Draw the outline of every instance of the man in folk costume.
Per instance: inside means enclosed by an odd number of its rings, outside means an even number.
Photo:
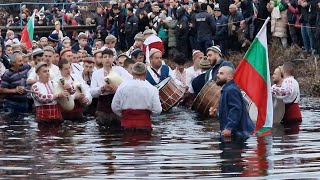
[[[162,109],[159,97],[159,93],[158,89],[150,84],[146,79],[147,68],[145,64],[141,62],[138,62],[134,64],[132,72],[133,74],[133,80],[126,81],[119,86],[116,92],[112,102],[112,109],[114,113],[121,117],[121,127],[125,129],[130,128],[147,129],[145,130],[152,129],[151,119],[150,115],[156,115],[161,113]]]
[[[60,53],[60,57],[62,57],[59,59],[64,59],[68,61],[70,64],[71,62],[71,72],[72,74],[76,74],[77,76],[81,76],[82,74],[83,68],[80,64],[73,62],[73,53],[71,49],[72,48],[67,48],[63,49]]]
[[[185,67],[186,59],[185,55],[181,53],[179,53],[175,55],[174,59],[175,65],[176,63],[176,67],[173,71],[173,73],[177,80],[181,82],[183,84],[180,86],[186,89],[188,88],[186,81],[186,71]]]
[[[274,71],[273,76],[272,74],[272,78],[274,85],[273,83],[272,88],[277,87],[281,87],[283,80],[283,66],[278,66]]]
[[[182,83],[176,79],[175,75],[171,69],[168,65],[162,64],[162,52],[158,49],[154,49],[154,48],[150,50],[150,66],[147,67],[147,76],[146,78],[149,83],[153,85],[157,85],[158,84],[165,79],[169,77],[170,77],[174,80],[177,85],[182,85]]]
[[[103,68],[102,61],[102,50],[100,49],[93,51],[93,55],[95,62],[94,70],[97,70]]]
[[[63,83],[64,89],[68,91],[74,99],[75,103],[74,109],[70,111],[62,110],[62,113],[63,119],[68,120],[79,120],[79,121],[83,120],[83,113],[84,107],[89,105],[91,102],[92,98],[89,90],[89,86],[86,83],[82,78],[83,77],[76,75],[78,74],[71,74],[71,66],[70,62],[62,58],[59,62],[58,66],[61,72],[61,76],[55,78],[53,81],[59,83]]]
[[[95,65],[95,61],[93,57],[89,56],[85,58],[84,57],[83,63],[83,67],[82,78],[87,84],[88,85],[90,86],[91,84],[92,74],[94,70]]]
[[[117,116],[112,112],[111,108],[111,104],[114,94],[117,89],[117,84],[109,83],[106,82],[105,77],[112,73],[117,76],[120,76],[121,79],[125,81],[125,80],[132,79],[132,75],[131,75],[123,68],[119,66],[112,66],[113,62],[113,50],[107,49],[102,52],[102,58],[103,68],[97,70],[93,72],[90,90],[91,95],[98,98],[98,102],[96,112],[96,118],[99,125],[115,126],[119,126],[120,122]]]
[[[144,47],[143,49],[146,56],[146,60],[147,66],[150,62],[150,58],[149,60],[150,54],[151,49],[157,49],[161,51],[163,55],[165,53],[164,46],[162,40],[156,35],[155,35],[153,30],[149,29],[146,29],[143,34],[145,38],[145,40],[143,46]]]
[[[222,58],[222,53],[219,47],[215,46],[212,46],[207,49],[207,59],[210,61],[212,68],[205,73],[200,75],[193,80],[192,83],[192,87],[194,91],[194,94],[198,94],[201,90],[204,85],[209,81],[212,80],[216,81],[218,70],[223,66],[228,66],[234,68],[233,64],[229,61]]]
[[[49,69],[49,75],[50,80],[51,80],[60,75],[60,71],[58,67],[52,63],[54,56],[55,51],[52,47],[48,46],[46,46],[43,50],[43,60],[47,65]],[[28,76],[27,83],[28,85],[32,85],[37,82],[39,78],[35,71],[35,69],[32,69],[29,74]]]
[[[200,62],[204,57],[204,53],[198,50],[194,50],[192,56],[193,64],[194,65],[186,69],[186,83],[189,88],[193,79],[203,73],[202,72],[202,71],[200,67],[199,68]]]
[[[300,91],[298,82],[296,80],[293,75],[294,75],[294,68],[292,63],[291,62],[287,62],[283,64],[283,75],[284,79],[280,87],[278,86],[272,86],[272,92],[277,98],[282,99],[285,104],[285,113],[284,117],[282,121],[284,123],[296,122],[300,122],[302,121],[302,117],[299,105],[300,95]]]
[[[34,84],[33,83],[31,90],[33,91],[32,94],[32,98],[33,98],[36,109],[36,119],[40,122],[61,122],[63,119],[61,113],[61,108],[57,101],[58,98],[64,98],[69,96],[68,92],[64,91],[59,94],[54,94],[53,80],[52,82],[50,79],[49,68],[47,64],[43,62],[41,62],[35,66],[35,71],[40,79]]]

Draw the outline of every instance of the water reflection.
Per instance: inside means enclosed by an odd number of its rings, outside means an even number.
[[[67,121],[61,124],[39,124],[34,121],[34,116],[0,116],[0,177],[6,179],[61,179],[65,178],[104,179],[125,179],[129,178],[138,179],[146,178],[151,179],[165,178],[174,179],[209,179],[223,177],[257,177],[277,179],[286,178],[317,178],[320,167],[320,142],[318,138],[320,130],[319,99],[303,99],[303,122],[295,124],[279,124],[274,126],[272,136],[261,138],[251,137],[245,141],[230,139],[220,139],[217,133],[219,126],[217,119],[199,119],[197,115],[191,111],[174,108],[171,112],[155,118],[153,122],[155,129],[151,132],[122,132],[98,126],[94,119],[79,123]]]

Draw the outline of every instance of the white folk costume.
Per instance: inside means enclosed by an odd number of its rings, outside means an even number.
[[[49,70],[50,78],[48,79],[52,80],[57,77],[60,76],[60,71],[58,67],[59,66],[53,65],[55,64],[51,64],[50,68],[49,66]],[[34,80],[38,80],[39,78],[35,71],[35,68],[32,68],[30,71],[29,76],[28,74],[28,78],[27,80],[31,79]]]
[[[152,128],[151,122],[150,115],[156,115],[161,113],[162,109],[159,97],[159,92],[157,88],[153,86],[147,81],[135,79],[132,80],[129,80],[121,84],[118,88],[113,99],[112,104],[112,109],[114,113],[121,117],[121,126],[124,128]]]
[[[114,94],[115,93],[109,92],[102,92],[101,89],[105,84],[106,86],[105,77],[111,72],[106,72],[104,68],[102,68],[93,72],[90,90],[91,95],[95,98],[98,98],[98,101],[96,111],[96,117],[98,124],[111,126],[115,125],[115,126],[119,125],[119,118],[112,112],[111,105]],[[117,66],[113,66],[112,69],[113,72],[116,73],[124,80],[132,79],[132,75],[127,72],[124,68]]]
[[[290,77],[285,78],[280,87],[275,85],[272,86],[272,92],[277,98],[282,99],[285,104],[285,114],[283,120],[283,122],[300,121],[302,120],[302,117],[301,112],[299,107],[300,95],[300,91],[298,82],[295,80],[293,76],[288,76]]]
[[[53,83],[52,81],[47,82],[49,83],[37,82],[31,86],[32,91],[36,92],[31,94],[33,99],[34,99],[34,103],[36,110],[36,119],[40,121],[53,122],[58,122],[63,120],[61,113],[61,108],[59,104],[58,104],[56,100],[54,100]]]
[[[83,120],[83,114],[84,108],[86,105],[75,99],[75,97],[77,94],[78,93],[83,93],[88,100],[89,100],[89,105],[92,101],[92,96],[91,96],[89,87],[83,79],[79,76],[75,74],[71,74],[69,78],[64,78],[61,76],[58,77],[53,80],[55,82],[59,82],[62,78],[64,79],[64,83],[70,85],[71,87],[70,91],[69,92],[73,98],[75,102],[75,105],[72,111],[66,111],[62,109],[62,115],[65,120],[79,120],[79,121]],[[79,90],[78,86],[82,88]]]
[[[76,74],[76,75],[81,77],[82,75],[83,70],[84,68],[78,63],[71,63],[71,72],[72,74]]]
[[[185,88],[189,87],[187,85],[187,80],[186,82],[187,78],[186,73],[186,69],[183,69],[185,70],[181,73],[177,68],[173,71],[173,73],[176,79],[182,83],[182,87]]]
[[[191,85],[192,80],[196,77],[203,73],[200,67],[198,70],[195,70],[194,66],[192,66],[186,69],[186,83],[189,88]]]

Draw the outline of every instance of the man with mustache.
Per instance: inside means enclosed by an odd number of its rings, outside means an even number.
[[[211,115],[218,113],[221,135],[224,136],[238,136],[246,138],[250,136],[254,129],[254,124],[250,118],[246,108],[246,104],[243,98],[240,90],[233,80],[234,71],[232,67],[226,66],[222,66],[219,70],[217,75],[216,84],[222,87],[218,110],[211,108],[209,109]]]
[[[23,58],[21,53],[13,53],[15,54],[9,56],[11,65],[11,68],[6,71],[5,72],[2,77],[1,84],[0,93],[5,95],[4,100],[5,98],[5,102],[3,103],[4,111],[6,112],[13,113],[17,113],[26,112],[28,109],[27,95],[25,89],[27,84],[26,83],[28,71],[31,69],[31,66],[27,64],[23,64]]]

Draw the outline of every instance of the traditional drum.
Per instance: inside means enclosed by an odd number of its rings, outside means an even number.
[[[116,73],[112,71],[105,77],[105,81],[106,83],[118,86],[123,82],[123,79]]]
[[[214,109],[218,109],[219,101],[221,93],[221,87],[217,86],[215,81],[211,80],[212,81],[207,82],[203,88],[201,90],[194,100],[191,108],[202,115],[204,117],[208,117],[209,115],[209,111],[210,107],[213,107]]]
[[[158,88],[159,92],[160,99],[162,107],[162,111],[164,112],[169,110],[179,102],[183,96],[185,92],[185,88],[183,88],[177,85],[174,81],[174,80],[169,77],[162,81],[157,85],[155,86]]]
[[[273,104],[273,123],[280,123],[284,116],[285,112],[285,106],[284,102],[280,99],[277,98],[273,96],[272,98]],[[247,109],[250,117],[253,122],[255,123],[257,120],[258,114],[258,110],[256,105],[251,100],[247,95],[245,92],[241,91],[244,99],[247,105]]]
[[[58,100],[57,100],[63,110],[70,111],[74,109],[74,104],[75,106],[74,99],[73,97],[69,95],[68,97],[62,98],[58,98]],[[64,80],[62,77],[59,82],[55,82],[53,83],[54,91],[55,94],[58,94],[64,91],[63,84],[64,86]]]

